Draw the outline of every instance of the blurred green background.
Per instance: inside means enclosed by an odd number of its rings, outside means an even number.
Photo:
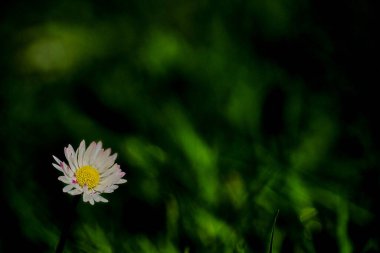
[[[369,1],[330,2],[289,0],[247,1],[78,1],[18,1],[0,4],[0,64],[1,180],[1,225],[0,252],[53,252],[58,242],[61,227],[68,222],[72,197],[62,192],[63,184],[56,179],[61,174],[51,166],[53,155],[64,159],[63,148],[71,143],[76,149],[83,138],[88,142],[100,140],[119,155],[117,161],[127,173],[128,182],[113,193],[105,196],[111,203],[92,206],[82,202],[76,207],[78,212],[64,252],[163,252],[167,253],[222,252],[267,252],[274,215],[280,210],[274,233],[273,252],[379,252],[378,192],[379,172],[378,95],[372,87],[377,79],[374,52],[377,48],[375,20],[376,10]]]

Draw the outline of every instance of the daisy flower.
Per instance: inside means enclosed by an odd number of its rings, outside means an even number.
[[[67,160],[68,164],[60,160],[54,156],[53,157],[56,163],[51,164],[57,169],[63,173],[63,176],[59,176],[58,179],[67,185],[63,188],[63,192],[66,192],[72,195],[76,195],[83,194],[83,202],[88,202],[92,205],[96,202],[109,202],[100,194],[104,193],[111,193],[118,188],[118,185],[127,182],[127,180],[122,178],[125,174],[120,168],[120,166],[115,162],[117,155],[116,153],[111,156],[111,149],[104,150],[100,141],[98,143],[93,142],[86,148],[85,141],[83,140],[76,151],[75,151],[71,145],[64,148],[64,153]]]

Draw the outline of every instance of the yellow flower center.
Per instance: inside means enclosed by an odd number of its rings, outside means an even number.
[[[86,184],[88,188],[91,189],[97,186],[100,180],[100,176],[98,170],[90,166],[86,165],[86,166],[81,167],[77,170],[75,174],[78,184],[82,187]]]

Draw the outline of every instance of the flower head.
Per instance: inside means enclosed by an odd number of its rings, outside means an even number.
[[[118,185],[127,182],[127,180],[122,178],[125,174],[120,168],[120,166],[115,162],[117,155],[116,153],[111,156],[111,149],[104,150],[100,141],[98,143],[92,142],[86,150],[85,140],[83,140],[76,151],[75,151],[71,145],[63,149],[68,163],[63,162],[53,155],[53,157],[56,163],[51,164],[57,169],[63,173],[63,176],[58,177],[59,180],[67,184],[63,189],[63,191],[73,195],[83,194],[83,201],[88,202],[93,205],[96,202],[107,202],[109,201],[100,195],[103,193],[111,193],[118,188]]]

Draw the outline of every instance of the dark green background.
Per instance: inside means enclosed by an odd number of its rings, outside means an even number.
[[[100,140],[119,155],[117,161],[127,173],[128,182],[113,193],[104,196],[111,202],[92,206],[80,201],[65,252],[163,252],[167,253],[222,252],[267,252],[274,215],[280,210],[275,230],[273,252],[379,252],[378,192],[379,174],[378,94],[373,86],[377,84],[378,59],[374,57],[378,44],[374,39],[378,29],[375,25],[376,8],[368,1],[334,2],[289,0],[247,1],[69,1],[18,1],[0,5],[0,24],[1,160],[1,227],[0,252],[53,252],[58,241],[61,227],[69,221],[72,197],[62,192],[63,184],[56,179],[61,174],[51,166],[53,154],[63,159],[63,147],[71,144],[76,148],[83,138],[88,142]]]

